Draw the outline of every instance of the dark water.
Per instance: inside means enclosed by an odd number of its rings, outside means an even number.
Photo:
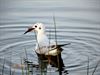
[[[64,49],[63,53],[62,51],[62,56],[64,60],[64,62],[67,68],[65,69],[69,70],[69,75],[87,75],[87,69],[88,55],[89,57],[89,67],[90,67],[89,71],[90,75],[91,75],[94,69],[94,68],[100,59],[100,0],[0,0],[0,74],[2,73],[2,69],[4,60],[3,60],[5,57],[5,62],[4,75],[9,75],[10,70],[10,66],[11,62],[13,64],[11,68],[13,72],[15,69],[15,75],[21,75],[21,71],[20,68],[15,68],[14,65],[22,63],[20,57],[24,58],[25,56],[25,50],[26,48],[29,60],[33,62],[33,63],[37,63],[37,57],[34,51],[33,52],[35,45],[35,40],[34,33],[30,33],[26,35],[23,35],[23,34],[26,30],[28,27],[37,22],[41,22],[44,23],[47,29],[47,33],[49,36],[49,31],[51,31],[51,37],[53,40],[54,36],[54,32],[53,17],[52,19],[53,13],[55,13],[57,28],[57,37],[58,43],[67,43],[71,42],[71,45],[70,45],[63,47]],[[100,64],[99,64],[94,75],[100,75]],[[51,71],[51,75],[58,75],[55,71]],[[38,74],[36,73],[34,73],[34,75]]]

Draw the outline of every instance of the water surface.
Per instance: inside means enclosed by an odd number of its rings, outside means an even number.
[[[89,56],[90,66],[89,72],[90,74],[93,72],[94,68],[99,60],[100,60],[100,1],[98,0],[0,0],[0,75],[2,72],[2,68],[4,60],[5,57],[5,62],[4,75],[8,75],[10,74],[9,72],[10,64],[20,64],[21,62],[20,56],[21,57],[25,58],[25,50],[26,48],[29,60],[33,62],[33,63],[37,63],[37,57],[34,51],[35,44],[36,42],[35,38],[34,33],[30,33],[26,35],[23,35],[23,34],[27,29],[30,26],[35,23],[40,22],[45,24],[47,33],[49,37],[49,32],[51,32],[51,38],[54,39],[54,31],[53,18],[53,13],[55,13],[56,22],[57,26],[57,39],[59,44],[68,43],[70,42],[72,44],[64,47],[63,46],[64,51],[63,49],[62,56],[67,70],[69,70],[69,75],[87,75],[87,66],[88,58]],[[21,71],[18,67],[17,69],[12,66],[12,70],[13,72],[15,68],[15,75],[21,75]],[[100,64],[99,64],[96,71],[94,75],[100,75]],[[51,74],[54,75],[52,74],[58,75],[57,73],[52,71]],[[36,74],[38,73],[33,73]]]

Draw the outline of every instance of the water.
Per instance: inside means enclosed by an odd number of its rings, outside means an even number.
[[[15,68],[14,65],[17,65],[21,63],[21,61],[20,57],[25,57],[25,50],[26,48],[29,60],[33,62],[33,63],[37,63],[37,57],[34,51],[35,43],[36,42],[35,40],[34,33],[28,33],[27,35],[23,35],[23,34],[27,29],[28,27],[37,22],[41,22],[45,24],[47,29],[47,33],[49,36],[49,31],[51,31],[51,38],[54,39],[54,31],[53,19],[52,17],[54,12],[55,14],[56,21],[57,27],[57,37],[58,43],[70,43],[72,44],[64,47],[63,46],[64,51],[62,52],[62,56],[65,64],[67,68],[65,69],[69,70],[69,75],[87,75],[87,69],[88,55],[89,57],[89,67],[90,67],[89,71],[90,75],[91,75],[97,63],[100,59],[100,1],[98,0],[0,0],[0,75],[2,72],[2,67],[4,60],[3,60],[5,57],[5,62],[4,75],[9,75],[10,70],[10,66],[11,62],[13,64],[11,69],[12,69],[13,72],[15,69],[15,75],[21,75],[21,71],[19,67]],[[100,75],[100,64],[99,64],[96,71],[94,75]],[[54,71],[52,71],[51,74],[54,75],[52,74],[59,75]],[[36,74],[35,72],[34,75]]]

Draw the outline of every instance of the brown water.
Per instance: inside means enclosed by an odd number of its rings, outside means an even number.
[[[37,57],[34,51],[33,52],[35,45],[35,40],[34,33],[30,33],[26,35],[23,35],[23,34],[26,30],[28,27],[37,22],[41,22],[45,24],[47,32],[48,36],[49,35],[49,31],[51,31],[51,38],[54,39],[54,31],[53,19],[52,17],[54,12],[55,14],[56,21],[57,27],[57,37],[58,43],[70,43],[72,44],[64,47],[63,46],[64,51],[62,52],[62,56],[67,70],[69,70],[69,75],[87,75],[87,69],[88,55],[90,64],[89,67],[90,67],[89,71],[90,75],[91,75],[97,63],[100,59],[100,1],[98,0],[0,0],[0,75],[2,72],[3,60],[5,57],[5,62],[4,75],[10,75],[10,63],[15,64],[13,65],[19,64],[21,63],[20,56],[23,58],[25,57],[25,49],[27,50],[28,58],[32,62],[37,64]],[[20,68],[14,68],[12,65],[12,72],[15,69],[15,75],[21,75],[21,71]],[[100,75],[100,64],[99,64],[96,71],[94,75]],[[51,75],[58,75],[55,71],[51,71]],[[34,72],[34,75],[37,75],[37,72]]]

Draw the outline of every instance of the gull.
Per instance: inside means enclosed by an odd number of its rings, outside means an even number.
[[[49,63],[52,67],[54,67],[59,68],[57,69],[63,71],[65,66],[62,58],[61,53],[63,51],[62,46],[68,45],[69,44],[64,44],[56,45],[56,42],[52,40],[48,39],[46,32],[46,28],[45,28],[44,24],[40,23],[36,23],[29,28],[28,29],[24,34],[25,34],[29,32],[34,31],[36,34],[36,40],[37,40],[36,44],[35,51],[38,57],[39,61],[39,63],[44,60],[44,61]],[[49,61],[46,61],[47,60]]]

